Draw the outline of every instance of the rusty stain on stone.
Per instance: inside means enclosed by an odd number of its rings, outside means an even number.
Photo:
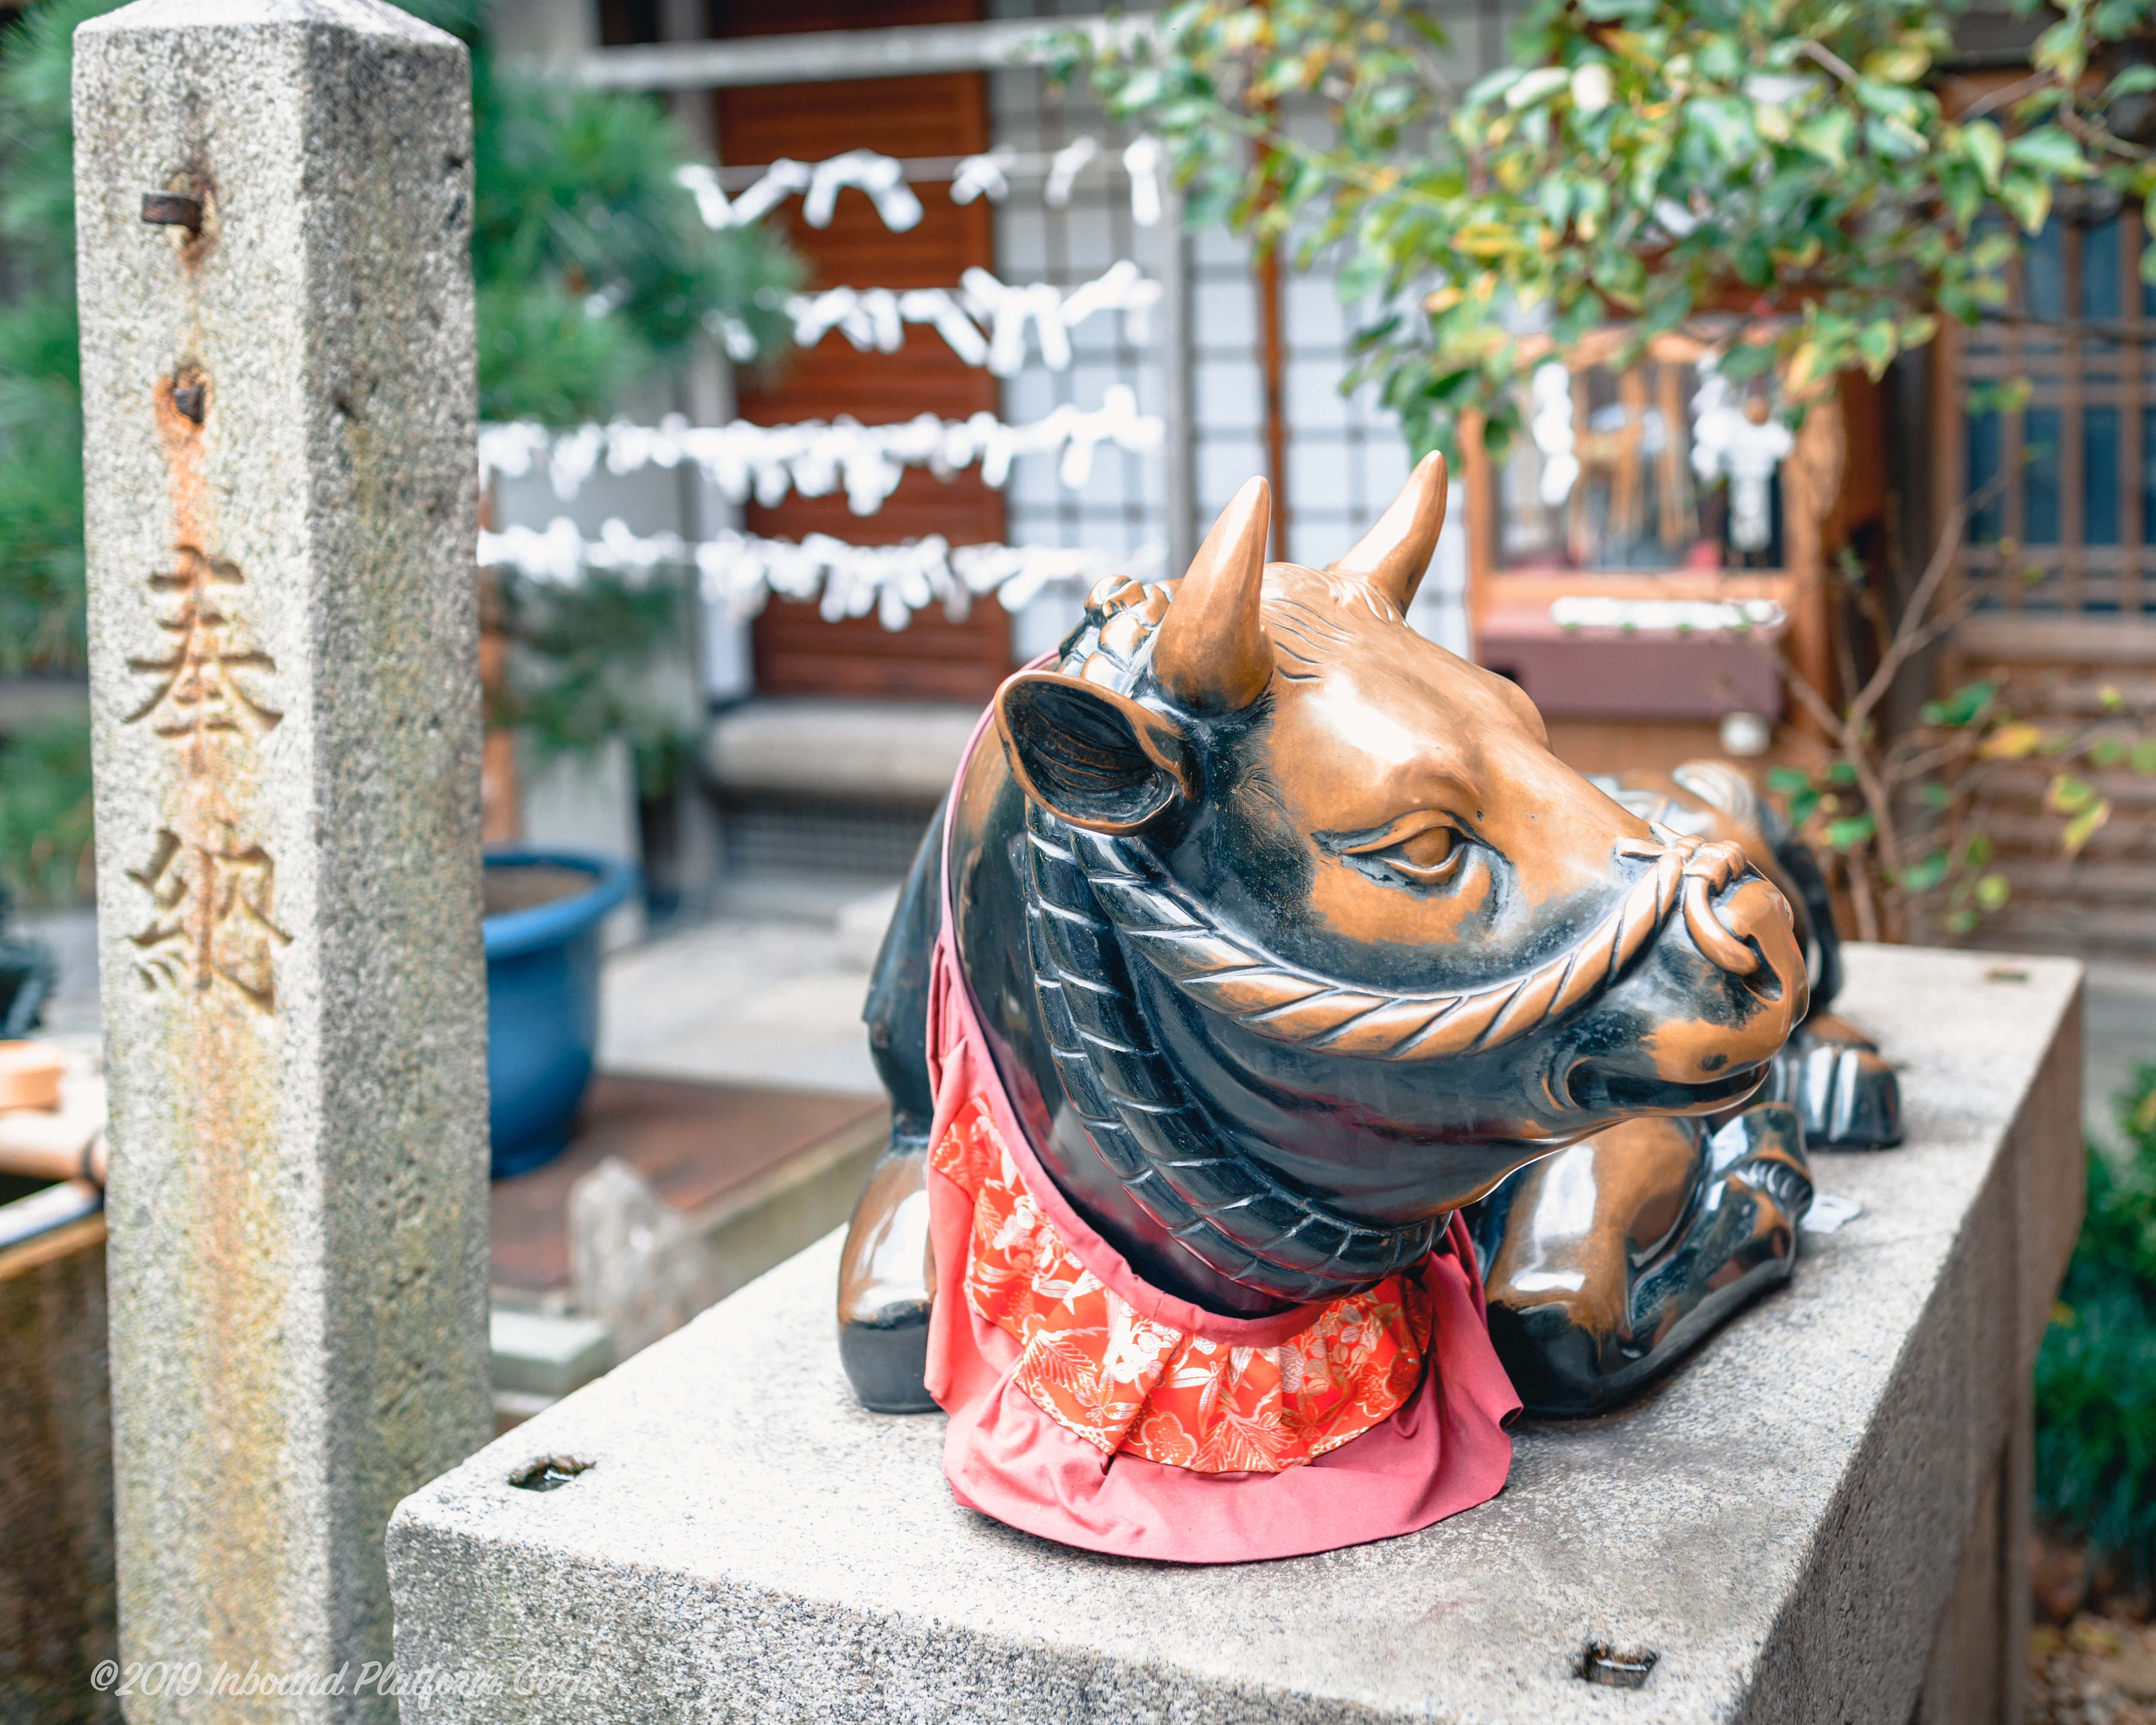
[[[289,1571],[285,1552],[297,1531],[281,1525],[277,1484],[289,1445],[277,1374],[259,1368],[285,1347],[285,1295],[271,1270],[283,1260],[277,1096],[278,1032],[273,996],[214,987],[210,928],[188,930],[200,958],[164,1015],[164,1093],[172,1101],[171,1137],[189,1175],[193,1249],[182,1255],[190,1273],[187,1296],[204,1350],[205,1379],[221,1387],[203,1413],[209,1448],[219,1462],[203,1503],[203,1595],[210,1603],[217,1653],[242,1665],[277,1646],[281,1611],[273,1579]],[[165,826],[198,852],[198,867],[209,869],[209,853],[237,850],[251,843],[262,783],[259,738],[243,731],[214,732],[198,725],[176,740]],[[217,557],[221,545],[208,472],[209,436],[205,425],[215,386],[200,366],[187,362],[155,384],[154,415],[167,461],[174,559]],[[214,880],[206,874],[195,883],[199,923],[214,907]]]

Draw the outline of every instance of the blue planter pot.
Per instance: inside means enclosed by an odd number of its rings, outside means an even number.
[[[633,890],[638,870],[625,863],[576,853],[492,852],[485,860],[489,871],[537,866],[574,871],[589,877],[589,887],[552,901],[486,916],[483,926],[488,983],[491,1175],[496,1179],[526,1172],[557,1156],[569,1141],[576,1113],[593,1071],[599,1027],[600,922]]]

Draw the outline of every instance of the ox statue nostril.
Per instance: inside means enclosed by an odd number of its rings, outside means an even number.
[[[1717,916],[1711,901],[1709,882],[1700,875],[1691,875],[1686,882],[1682,906],[1687,928],[1701,952],[1725,973],[1739,977],[1749,976],[1761,965],[1760,953],[1742,936],[1732,930]]]
[[[1726,943],[1743,947],[1745,963],[1740,966],[1725,963],[1722,954],[1702,939],[1687,900],[1687,925],[1703,953],[1720,968],[1741,978],[1751,991],[1768,1003],[1789,1002],[1792,1021],[1802,1014],[1808,1002],[1809,986],[1804,958],[1796,943],[1793,918],[1786,900],[1768,882],[1754,875],[1739,880],[1719,906],[1703,904],[1712,936],[1719,934]]]

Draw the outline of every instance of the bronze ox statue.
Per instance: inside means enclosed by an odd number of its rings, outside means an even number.
[[[1806,1013],[1838,974],[1818,873],[1727,768],[1600,789],[1553,756],[1537,711],[1516,685],[1436,646],[1404,621],[1445,513],[1445,467],[1431,456],[1362,544],[1326,570],[1264,562],[1270,501],[1254,480],[1222,515],[1179,584],[1102,583],[1055,668],[1016,674],[922,847],[875,969],[866,1017],[895,1115],[891,1140],[857,1206],[842,1266],[839,1318],[843,1361],[860,1400],[875,1410],[927,1409],[922,1372],[935,1272],[928,1254],[922,1158],[933,1110],[923,1037],[947,838],[956,956],[1033,1152],[1074,1209],[1152,1286],[1225,1317],[1255,1316],[1358,1290],[1420,1260],[1464,1208],[1484,1266],[1497,1352],[1531,1411],[1572,1414],[1609,1407],[1666,1369],[1715,1324],[1792,1273],[1798,1224],[1811,1198],[1804,1131],[1851,1144],[1897,1136],[1892,1074],[1853,1029]]]

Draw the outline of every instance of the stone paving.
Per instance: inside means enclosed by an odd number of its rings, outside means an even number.
[[[860,1014],[879,930],[865,935],[857,916],[843,925],[839,912],[819,916],[729,914],[615,954],[607,962],[599,1064],[607,1070],[657,1076],[880,1095]]]

